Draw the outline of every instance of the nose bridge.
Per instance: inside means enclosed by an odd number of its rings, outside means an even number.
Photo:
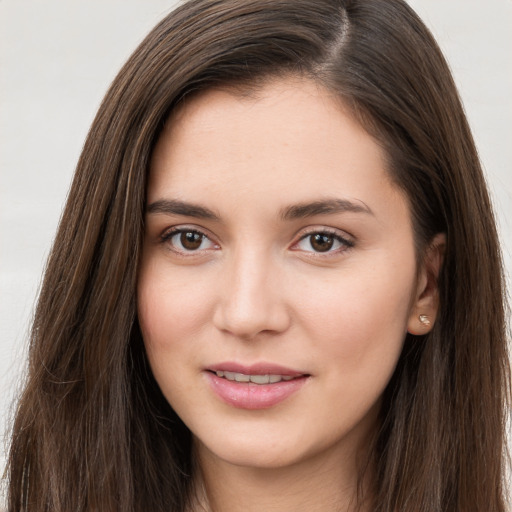
[[[218,328],[244,338],[251,338],[264,331],[282,332],[288,325],[289,320],[283,291],[275,281],[279,273],[275,259],[269,251],[254,244],[242,244],[242,246],[234,250],[225,267],[224,279],[221,285],[220,298],[215,315],[215,322]]]

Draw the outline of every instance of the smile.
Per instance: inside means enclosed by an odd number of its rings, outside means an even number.
[[[260,385],[277,383],[283,381],[289,381],[298,378],[293,376],[273,374],[256,375],[252,375],[240,373],[225,371],[215,371],[216,375],[219,377],[224,378],[230,381],[233,381],[241,383],[249,383],[249,382]]]
[[[221,401],[235,408],[250,410],[265,409],[276,406],[282,402],[286,401],[301,390],[304,385],[310,380],[311,374],[270,363],[260,363],[247,366],[232,362],[224,362],[205,369],[204,374],[211,390]]]

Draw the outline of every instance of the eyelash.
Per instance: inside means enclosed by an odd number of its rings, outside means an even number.
[[[307,253],[311,253],[317,255],[314,257],[328,257],[340,254],[354,247],[354,241],[340,235],[338,231],[325,228],[320,229],[314,229],[303,234],[298,241],[292,246],[295,247],[305,240],[310,239],[314,236],[324,236],[333,239],[333,243],[338,242],[340,246],[332,251],[332,246],[325,251],[304,251]],[[298,248],[293,250],[299,250]]]
[[[212,245],[216,245],[211,239],[211,238],[200,230],[195,228],[179,227],[181,228],[172,228],[163,234],[160,239],[161,243],[170,245],[171,250],[176,253],[185,256],[192,256],[199,252],[198,250],[177,249],[174,247],[172,247],[172,240],[176,235],[191,234],[195,235],[199,235],[200,239],[200,243],[202,244],[204,240],[209,240]]]
[[[214,246],[219,247],[209,236],[199,229],[184,227],[171,228],[160,237],[161,244],[168,244],[173,252],[181,256],[188,257],[196,255],[205,250],[210,250],[213,248],[200,249],[200,247],[206,239]],[[298,241],[293,244],[291,249],[297,251],[302,250],[296,248],[302,242],[314,236],[322,236],[327,237],[332,240],[331,246],[324,251],[306,250],[302,252],[313,254],[317,257],[330,257],[344,252],[350,249],[355,245],[353,241],[340,235],[338,231],[324,228],[309,231],[302,234]],[[182,235],[189,234],[200,237],[200,244],[197,249],[178,249],[172,246],[172,239],[177,235]],[[332,246],[337,242],[340,246],[332,251]],[[183,243],[180,242],[183,248]]]

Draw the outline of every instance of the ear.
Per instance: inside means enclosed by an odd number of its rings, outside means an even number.
[[[435,236],[426,250],[421,267],[418,273],[417,286],[414,295],[408,322],[408,332],[414,335],[423,335],[428,333],[432,329],[437,315],[439,303],[438,278],[443,262],[446,245],[446,237],[444,233],[440,233]]]

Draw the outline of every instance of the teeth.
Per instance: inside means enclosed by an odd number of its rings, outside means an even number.
[[[222,378],[226,378],[227,380],[245,383],[251,382],[257,384],[262,384],[277,383],[281,381],[289,381],[295,378],[292,376],[287,376],[270,374],[262,375],[248,375],[240,373],[224,371],[216,371],[216,375]]]
[[[251,375],[250,377],[250,381],[256,384],[268,384],[270,381],[270,376],[268,375]]]

